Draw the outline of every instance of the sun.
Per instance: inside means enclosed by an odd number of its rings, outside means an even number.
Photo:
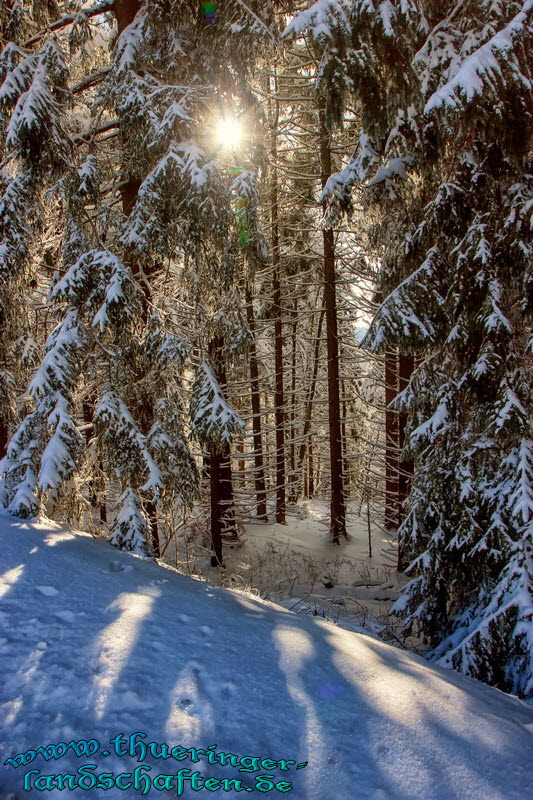
[[[242,125],[236,118],[226,117],[218,123],[216,130],[216,135],[219,142],[222,145],[229,148],[234,148],[238,146],[242,138]]]

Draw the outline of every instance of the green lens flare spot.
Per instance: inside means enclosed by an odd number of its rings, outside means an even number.
[[[202,2],[202,8],[204,13],[208,21],[210,22],[214,20],[216,15],[216,2]]]

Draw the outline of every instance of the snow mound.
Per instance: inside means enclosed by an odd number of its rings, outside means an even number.
[[[277,796],[288,791],[293,800],[527,800],[533,784],[533,710],[520,701],[465,677],[436,668],[419,658],[365,635],[348,632],[320,619],[304,617],[240,592],[213,588],[141,557],[114,550],[105,542],[51,523],[20,523],[2,516],[0,522],[1,575],[0,580],[0,749],[0,798],[90,798],[95,800],[179,796],[178,773],[182,773],[181,793],[189,800],[212,791],[229,800],[250,792]],[[76,785],[46,776],[71,776]],[[201,795],[190,784],[196,779]]]

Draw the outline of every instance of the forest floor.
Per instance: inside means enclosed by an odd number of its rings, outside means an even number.
[[[276,797],[290,791],[291,800],[529,800],[533,783],[533,709],[515,698],[461,675],[432,666],[416,655],[394,648],[372,636],[347,631],[319,617],[299,615],[250,594],[215,587],[148,559],[113,549],[106,541],[49,521],[16,521],[0,513],[0,675],[0,800],[79,800],[140,800],[141,796],[198,798],[200,792],[220,791],[219,797],[236,800],[251,791]]]
[[[396,571],[397,549],[394,538],[374,521],[368,520],[365,507],[359,515],[356,502],[348,508],[348,541],[343,540],[338,547],[330,542],[328,531],[328,503],[313,499],[288,508],[285,525],[252,521],[242,525],[238,542],[224,545],[225,568],[221,570],[210,566],[209,531],[207,519],[199,513],[194,522],[180,530],[165,552],[164,561],[185,574],[207,580],[211,585],[240,589],[276,603],[300,614],[318,616],[333,621],[345,629],[376,635],[393,645],[423,653],[423,646],[418,638],[404,635],[400,620],[390,616],[390,609],[409,578]],[[371,553],[369,546],[369,525]]]

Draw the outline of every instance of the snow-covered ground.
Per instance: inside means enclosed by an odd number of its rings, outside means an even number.
[[[177,780],[184,781],[183,798],[210,796],[211,789],[229,800],[253,791],[277,797],[287,793],[295,800],[530,800],[533,794],[533,710],[522,702],[465,677],[430,666],[417,656],[394,648],[370,636],[349,632],[324,620],[296,614],[247,594],[209,586],[147,560],[114,550],[105,541],[50,523],[13,522],[0,516],[1,579],[0,796],[2,800],[26,798],[140,798],[149,778],[182,775],[157,779],[148,796],[178,796]],[[96,753],[77,756],[69,742],[95,739]],[[145,755],[139,743],[167,743],[174,751],[157,750],[163,758]],[[59,775],[71,775],[64,785],[80,780],[85,788],[59,790]],[[52,750],[36,752],[38,747],[62,743],[52,758]],[[96,775],[103,788],[89,788]],[[187,777],[197,780],[198,794]]]
[[[396,572],[397,550],[395,540],[373,520],[367,520],[366,507],[359,516],[357,503],[351,503],[349,508],[348,541],[342,540],[340,546],[332,545],[328,531],[329,511],[328,502],[313,499],[288,508],[287,525],[249,521],[243,526],[241,539],[237,545],[224,547],[225,570],[210,567],[209,519],[197,508],[195,521],[178,532],[165,551],[165,561],[186,574],[201,577],[213,584],[245,589],[301,614],[319,615],[332,620],[346,629],[375,634],[396,645],[413,649],[421,649],[421,642],[412,636],[406,638],[402,633],[400,621],[389,616],[390,608],[408,579]]]

